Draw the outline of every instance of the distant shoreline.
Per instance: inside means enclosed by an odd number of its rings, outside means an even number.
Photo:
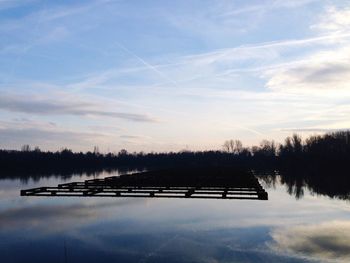
[[[296,134],[286,138],[284,143],[279,145],[272,141],[263,140],[259,146],[244,147],[239,140],[230,140],[225,142],[221,151],[186,151],[162,153],[128,153],[125,149],[116,154],[111,153],[103,154],[97,151],[82,153],[75,153],[68,149],[54,152],[45,152],[37,148],[31,149],[29,145],[24,145],[21,151],[15,150],[0,150],[0,173],[60,173],[67,174],[76,172],[112,169],[120,169],[134,167],[140,169],[154,167],[178,167],[211,165],[240,167],[248,169],[280,169],[284,167],[316,169],[344,169],[350,161],[350,131],[340,131],[321,135],[310,136],[304,140]]]

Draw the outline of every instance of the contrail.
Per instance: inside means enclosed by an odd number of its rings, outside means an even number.
[[[248,128],[249,127],[235,125],[235,127],[239,128],[240,129],[246,130],[258,135],[263,136],[264,136],[264,134],[254,129]]]
[[[164,79],[165,79],[169,82],[176,86],[177,86],[177,82],[171,79],[166,75],[162,72],[157,69],[157,68],[146,61],[127,48],[121,44],[117,42],[115,42],[118,46],[129,54],[136,58],[138,60],[148,68],[153,71],[157,73],[159,75]]]

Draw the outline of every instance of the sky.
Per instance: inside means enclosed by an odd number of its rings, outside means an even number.
[[[223,142],[229,139],[240,139],[246,147],[267,139],[282,142],[285,137],[297,132],[303,136],[350,128],[350,1],[312,0],[289,0],[225,1],[187,0],[171,1],[101,0],[79,1],[0,0],[0,148],[19,149],[24,143],[46,150],[56,150],[66,147],[76,151],[91,151],[96,144],[102,152],[117,152],[121,149],[132,151],[171,151],[221,149]]]

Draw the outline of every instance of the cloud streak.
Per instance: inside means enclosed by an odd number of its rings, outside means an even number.
[[[137,122],[142,122],[155,123],[158,121],[156,119],[144,114],[121,112],[107,111],[99,110],[104,106],[88,102],[70,101],[71,102],[66,101],[54,100],[50,99],[26,98],[22,96],[10,95],[5,95],[0,97],[0,109],[13,112],[20,112],[29,114],[50,115],[67,115],[86,116],[84,117],[93,116],[106,117],[117,118]]]
[[[324,128],[288,128],[284,129],[281,129],[281,131],[288,132],[322,132],[320,133],[328,132],[332,132],[344,130],[349,130],[349,128],[340,129]]]
[[[334,6],[331,6],[326,9],[326,13],[321,16],[320,22],[316,24],[311,26],[312,29],[316,29],[322,31],[336,31],[340,32],[345,31],[349,31],[350,23],[350,7],[347,7],[340,9]]]
[[[53,141],[57,142],[59,141],[64,142],[62,141],[73,142],[79,140],[87,141],[98,138],[103,136],[102,134],[94,133],[75,132],[69,131],[63,131],[50,129],[28,128],[0,128],[0,137],[3,142],[21,142],[25,143],[32,142],[40,142],[44,143],[48,141]]]
[[[249,13],[261,12],[260,13],[282,8],[296,8],[307,5],[316,1],[317,0],[296,0],[292,1],[280,0],[276,0],[274,1],[270,1],[270,2],[258,5],[249,5],[239,8],[235,8],[234,10],[226,12],[223,13],[222,16],[234,16]]]
[[[345,48],[338,48],[337,50],[327,51],[322,51],[296,62],[289,66],[268,70],[263,74],[269,78],[266,87],[275,90],[283,90],[298,91],[300,92],[310,90],[349,90],[350,86],[349,84],[350,74],[350,46]]]

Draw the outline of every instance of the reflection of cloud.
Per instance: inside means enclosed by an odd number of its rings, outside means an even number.
[[[99,202],[93,203],[83,202],[72,204],[62,205],[41,205],[26,207],[13,208],[1,211],[0,212],[0,230],[3,231],[14,229],[18,230],[32,228],[37,228],[44,232],[54,232],[69,228],[77,228],[102,217],[106,218],[112,211],[111,208],[114,208],[114,213],[116,208],[123,206],[128,206],[142,202],[142,199],[122,199],[118,200],[114,200],[111,202]]]
[[[291,253],[300,256],[319,260],[320,261],[329,261],[350,262],[350,221],[333,221],[314,225],[303,225],[286,228],[283,228],[273,231],[271,235],[275,243],[270,244],[273,249],[283,253]]]

